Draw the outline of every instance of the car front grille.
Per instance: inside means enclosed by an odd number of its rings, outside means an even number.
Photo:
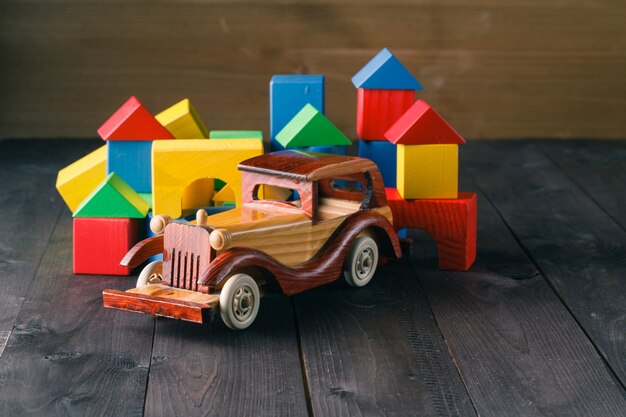
[[[209,266],[212,251],[209,242],[209,230],[203,227],[184,224],[172,223],[165,229],[164,244],[163,275],[164,283],[173,287],[191,290],[198,291],[198,281]]]

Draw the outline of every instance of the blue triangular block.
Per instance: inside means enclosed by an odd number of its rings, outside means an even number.
[[[355,75],[352,79],[354,86],[358,88],[373,89],[389,89],[412,90],[422,90],[423,87],[388,49],[384,48]]]

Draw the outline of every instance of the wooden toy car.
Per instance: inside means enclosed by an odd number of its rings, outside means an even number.
[[[133,311],[203,323],[211,309],[218,309],[225,324],[232,329],[245,329],[255,320],[260,304],[259,286],[275,287],[288,296],[337,280],[343,275],[348,284],[358,287],[366,285],[372,278],[382,257],[399,258],[402,254],[401,246],[392,224],[392,214],[388,205],[381,175],[376,165],[368,159],[293,151],[282,151],[251,158],[241,163],[243,203],[240,207],[207,217],[203,209],[198,212],[195,224],[174,223],[165,216],[155,216],[151,225],[154,231],[163,231],[162,235],[148,238],[134,246],[121,263],[135,268],[153,255],[163,252],[163,261],[149,263],[140,274],[137,287],[127,291],[107,290],[103,291],[105,307]],[[270,194],[272,186],[292,190],[293,201],[263,200],[262,196]]]

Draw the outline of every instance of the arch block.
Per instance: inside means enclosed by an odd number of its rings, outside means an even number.
[[[262,142],[257,139],[233,139],[215,140],[197,139],[176,141],[164,140],[154,140],[152,151],[153,214],[166,214],[174,218],[180,217],[182,212],[182,198],[186,188],[196,180],[204,178],[219,178],[225,181],[234,192],[237,206],[241,205],[241,173],[237,168],[238,163],[249,158],[263,154]]]

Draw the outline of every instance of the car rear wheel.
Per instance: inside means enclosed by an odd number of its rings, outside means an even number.
[[[371,236],[361,236],[356,239],[351,250],[346,259],[344,266],[344,278],[347,283],[354,287],[362,287],[369,283],[373,277],[377,267],[379,256],[379,250],[376,242]]]
[[[144,267],[139,276],[137,282],[136,287],[139,288],[145,286],[149,284],[156,284],[162,282],[162,261],[153,261]]]
[[[258,286],[255,280],[247,274],[239,273],[230,277],[222,289],[220,296],[220,314],[222,319],[226,326],[234,330],[241,330],[250,326],[256,318],[259,309],[260,299],[260,294]]]

